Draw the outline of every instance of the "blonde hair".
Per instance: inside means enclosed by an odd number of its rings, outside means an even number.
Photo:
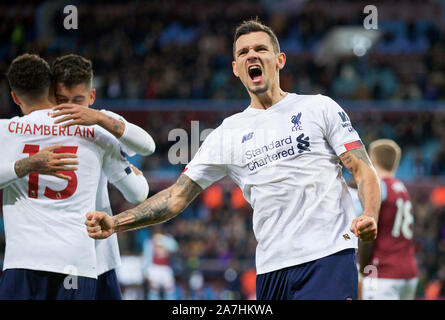
[[[371,156],[375,159],[377,165],[383,169],[390,171],[395,171],[399,164],[401,157],[401,149],[398,144],[394,141],[390,139],[379,139],[372,142],[369,146],[369,152]]]

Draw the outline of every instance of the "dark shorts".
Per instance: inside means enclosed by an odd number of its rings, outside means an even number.
[[[96,292],[96,279],[50,272],[24,269],[6,269],[0,279],[0,300],[94,300]]]
[[[257,299],[261,300],[355,300],[358,298],[358,273],[356,263],[355,249],[346,249],[325,257],[313,261],[267,273],[258,275],[256,282]]]
[[[122,300],[121,290],[120,287],[115,270],[113,269],[98,276],[96,292],[96,300]]]

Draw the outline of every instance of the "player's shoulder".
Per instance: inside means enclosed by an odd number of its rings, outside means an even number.
[[[24,122],[28,121],[32,119],[30,115],[32,114],[28,115],[16,116],[14,116],[10,118],[4,118],[0,119],[0,126],[1,130],[6,129],[11,129],[11,126],[18,122]]]
[[[331,98],[322,94],[310,94],[306,95],[304,94],[300,94],[290,93],[290,98],[303,102],[314,102],[316,103],[329,101]]]
[[[2,118],[0,119],[0,123],[1,125],[5,125],[11,122],[12,121],[16,121],[20,119],[20,117],[19,116],[15,116],[11,118]]]
[[[247,121],[245,120],[249,117],[248,113],[248,109],[250,108],[246,108],[246,109],[240,112],[238,112],[227,117],[226,117],[218,127],[219,128],[227,128],[240,123],[240,122]]]
[[[395,194],[402,193],[406,193],[408,192],[406,187],[404,183],[400,180],[394,177],[386,177],[388,178],[384,178],[381,180],[385,183],[387,190],[388,193],[397,193]]]
[[[300,102],[308,102],[321,103],[319,102],[325,103],[334,101],[333,99],[328,96],[321,94],[310,94],[304,95],[306,94],[301,94],[289,93],[290,102],[291,100],[295,101],[296,100]]]
[[[315,104],[321,108],[327,109],[338,108],[339,106],[339,104],[332,98],[328,96],[321,94],[317,94],[315,95],[311,95],[311,98]]]
[[[311,95],[296,95],[288,102],[298,104],[302,104],[306,110],[316,112],[316,113],[321,112],[325,113],[333,110],[337,110],[339,108],[339,104],[335,100],[328,96],[321,94],[313,94]]]
[[[0,129],[2,132],[7,129],[11,121],[13,121],[13,118],[8,119],[2,118],[4,119],[0,119]]]

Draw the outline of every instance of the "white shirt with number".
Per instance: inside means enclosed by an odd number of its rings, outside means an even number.
[[[32,173],[7,185],[3,192],[3,209],[6,239],[6,249],[3,269],[19,268],[78,275],[97,279],[96,255],[94,240],[88,236],[84,223],[87,212],[96,210],[96,196],[102,169],[110,182],[117,182],[129,174],[129,164],[121,153],[117,139],[105,130],[97,126],[86,127],[74,126],[64,129],[59,125],[55,125],[49,110],[39,110],[25,116],[0,121],[0,135],[2,143],[2,161],[13,163],[18,159],[34,154],[43,148],[57,144],[62,144],[61,152],[76,153],[79,161],[78,170],[67,174],[73,177],[69,182],[52,176]]]
[[[265,110],[250,108],[229,117],[207,137],[195,156],[183,172],[204,189],[225,176],[229,176],[242,190],[245,198],[253,207],[253,229],[258,243],[256,251],[256,263],[257,273],[261,274],[300,264],[318,259],[348,248],[357,248],[357,239],[349,230],[352,221],[355,217],[354,205],[342,175],[342,169],[338,156],[347,151],[363,145],[343,109],[331,99],[322,95],[306,95],[288,94],[282,100]]]

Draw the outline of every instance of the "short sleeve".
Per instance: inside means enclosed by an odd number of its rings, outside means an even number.
[[[195,182],[203,189],[205,189],[209,186],[227,175],[227,164],[224,160],[224,147],[220,127],[213,131],[204,141],[202,145],[198,150],[194,157],[182,172]]]
[[[349,117],[347,114],[335,101],[328,97],[325,97],[324,111],[325,131],[325,136],[328,142],[338,156],[339,156],[345,152],[363,146],[363,144],[357,132],[353,127]]]

